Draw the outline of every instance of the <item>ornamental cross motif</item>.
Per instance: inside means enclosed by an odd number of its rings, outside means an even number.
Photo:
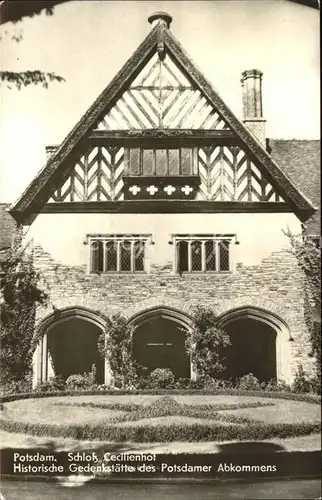
[[[139,186],[135,185],[134,185],[130,187],[129,190],[134,196],[138,194],[137,193],[141,191],[141,188]]]
[[[190,194],[189,193],[193,191],[193,188],[188,185],[186,185],[180,189],[182,190],[180,191],[184,192],[184,193],[186,196]]]
[[[145,189],[149,192],[149,194],[153,196],[158,190],[158,188],[156,186],[152,185],[151,185]]]
[[[168,186],[164,187],[164,191],[170,196],[174,191],[175,193],[176,188],[175,187],[171,185],[166,185]]]

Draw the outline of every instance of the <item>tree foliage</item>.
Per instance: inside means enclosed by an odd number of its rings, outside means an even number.
[[[50,0],[42,1],[17,1],[3,0],[0,5],[0,24],[4,24],[9,22],[16,23],[20,21],[25,17],[32,17],[40,14],[44,11],[46,15],[53,15],[53,9],[57,4],[64,3],[70,0],[58,0],[54,1]],[[8,71],[2,70],[4,71],[0,71],[0,85],[4,84],[9,88],[15,87],[19,90],[23,87],[31,85],[40,85],[46,89],[51,82],[62,82],[66,80],[64,78],[52,72],[43,72],[39,70],[29,70],[20,72]],[[23,39],[22,30],[18,35],[14,34],[11,37],[14,42],[19,42]]]
[[[30,85],[41,85],[45,88],[48,88],[49,83],[54,81],[59,82],[65,81],[63,77],[59,76],[54,73],[45,73],[38,70],[33,71],[18,72],[6,71],[0,71],[0,83],[6,83],[7,87],[10,88],[14,85],[19,91],[22,87],[26,87]]]
[[[53,15],[53,9],[56,5],[67,2],[68,0],[3,0],[0,5],[0,24],[4,24],[10,22],[16,23],[16,22],[20,21],[25,17],[32,17],[41,14],[44,10],[47,15]]]
[[[1,307],[0,312],[0,325],[1,347],[0,353],[1,373],[1,383],[23,380],[31,371],[32,359],[34,347],[34,334],[36,306],[45,302],[47,297],[46,293],[41,290],[39,286],[40,277],[33,267],[32,257],[21,251],[20,235],[13,246],[9,251],[6,259],[2,266],[2,273],[0,284]]]

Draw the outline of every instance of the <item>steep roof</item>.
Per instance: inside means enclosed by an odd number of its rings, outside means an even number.
[[[321,149],[319,140],[277,139],[269,139],[269,146],[271,155],[296,186],[305,194],[318,209],[312,217],[307,222],[307,230],[310,235],[320,235],[321,230],[320,225],[321,212],[320,209],[321,189],[320,185],[321,173]]]
[[[241,121],[235,116],[216,91],[199,70],[170,31],[171,16],[164,13],[158,13],[150,17],[149,21],[158,21],[155,26],[131,57],[67,136],[60,146],[19,199],[12,206],[10,211],[16,219],[23,222],[33,213],[38,215],[51,195],[53,188],[68,169],[69,160],[84,143],[97,123],[108,113],[150,59],[153,54],[158,53],[161,60],[168,54],[192,85],[197,88],[210,105],[217,111],[230,129],[241,142],[250,156],[259,164],[265,176],[275,189],[280,191],[283,198],[298,217],[305,221],[315,211],[311,202],[290,179],[260,143],[249,131]]]

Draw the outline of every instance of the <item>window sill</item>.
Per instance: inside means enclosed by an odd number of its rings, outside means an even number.
[[[196,276],[215,275],[228,275],[233,274],[233,271],[231,270],[229,271],[191,271],[193,272],[183,271],[181,275],[182,276],[186,276],[184,275],[192,276]],[[180,275],[181,274],[177,272],[173,272],[173,274],[178,275]]]
[[[124,271],[116,272],[118,271],[104,272],[97,272],[89,271],[88,275],[97,275],[102,276],[100,275],[107,276],[124,276],[131,275],[129,276],[140,275],[147,275],[147,272],[145,271]]]

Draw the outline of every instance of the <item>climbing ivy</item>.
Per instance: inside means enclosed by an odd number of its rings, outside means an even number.
[[[19,228],[13,246],[7,253],[6,258],[2,265],[0,283],[1,308],[0,313],[0,326],[1,348],[0,352],[1,374],[1,385],[22,381],[30,374],[32,365],[32,357],[34,346],[33,338],[34,332],[36,307],[46,301],[47,295],[39,286],[40,276],[34,268],[31,254],[22,250],[22,229]]]
[[[315,357],[316,361],[316,374],[320,380],[321,374],[321,259],[320,250],[311,238],[292,234],[289,229],[286,233],[291,244],[292,253],[295,255],[299,266],[303,271],[305,276],[304,289],[304,310],[306,323],[310,333],[311,351],[311,355]]]
[[[98,340],[98,349],[100,353],[107,361],[111,370],[113,379],[113,384],[118,387],[122,388],[129,387],[135,387],[144,370],[133,360],[133,327],[131,327],[125,317],[118,313],[110,317],[104,332],[100,336]]]
[[[194,309],[193,320],[193,325],[191,330],[188,334],[186,340],[186,347],[187,353],[191,356],[191,360],[193,368],[197,374],[198,379],[209,378],[218,379],[225,369],[225,349],[231,345],[230,338],[228,334],[223,329],[218,318],[211,309],[199,305]]]

